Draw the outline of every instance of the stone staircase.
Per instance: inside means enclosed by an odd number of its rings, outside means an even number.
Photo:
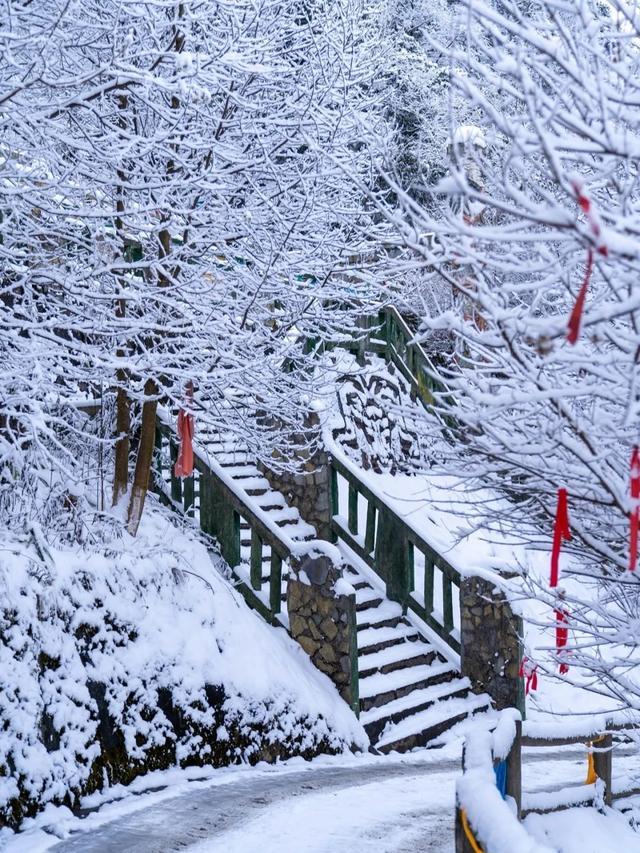
[[[374,747],[381,752],[404,751],[428,744],[451,727],[477,713],[491,709],[489,696],[472,694],[469,680],[461,677],[457,665],[441,651],[442,643],[430,640],[431,630],[413,615],[404,615],[401,606],[387,598],[383,586],[348,548],[338,543],[345,562],[345,578],[355,590],[358,650],[360,717]],[[259,507],[294,542],[316,539],[315,529],[302,519],[297,509],[288,505],[285,497],[271,486],[241,442],[224,440],[206,433],[200,433],[197,438],[199,446],[223,468],[225,472],[244,493],[247,501]],[[234,571],[247,585],[250,581],[251,532],[249,524],[241,518],[240,563]],[[268,602],[270,549],[266,544],[262,554],[262,589],[256,595]],[[285,602],[288,574],[283,570],[281,597]],[[288,618],[284,606],[278,620],[288,628]]]

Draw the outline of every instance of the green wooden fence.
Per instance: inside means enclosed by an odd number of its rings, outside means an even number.
[[[193,477],[181,479],[174,474],[174,465],[177,458],[178,445],[174,430],[159,418],[156,429],[155,477],[154,488],[161,501],[198,523],[204,533],[216,538],[222,556],[231,568],[239,583],[239,587],[249,604],[271,623],[277,622],[282,609],[282,590],[283,566],[292,555],[290,542],[285,534],[279,534],[277,526],[257,507],[249,505],[233,481],[214,460],[206,460],[196,451],[194,455],[195,469]],[[242,527],[250,531],[250,555],[248,576],[244,576],[241,569]]]
[[[334,457],[330,460],[331,474],[332,530],[335,538],[343,542],[385,582],[387,596],[418,615],[455,653],[460,653],[459,617],[460,609],[460,574],[411,527],[359,478],[353,469]],[[342,512],[345,501],[347,513]]]

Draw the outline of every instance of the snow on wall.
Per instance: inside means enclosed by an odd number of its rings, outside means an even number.
[[[113,527],[92,530],[88,545],[51,548],[53,570],[50,584],[29,538],[0,531],[0,821],[13,825],[48,802],[73,803],[78,795],[115,781],[128,781],[138,773],[177,763],[211,763],[217,765],[367,747],[365,732],[329,680],[314,669],[305,653],[280,629],[271,628],[246,606],[242,598],[222,576],[202,543],[193,535],[177,529],[164,511],[148,511],[135,541]]]

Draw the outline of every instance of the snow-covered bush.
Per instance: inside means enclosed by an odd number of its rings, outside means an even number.
[[[49,802],[73,805],[79,796],[111,783],[126,782],[144,772],[174,765],[209,764],[216,766],[367,747],[367,737],[330,682],[314,669],[304,652],[282,631],[275,631],[249,610],[194,534],[177,529],[164,511],[153,510],[144,521],[137,539],[132,540],[119,525],[94,522],[88,526],[85,544],[70,543],[64,535],[48,546],[35,531],[24,537],[3,530],[0,541],[0,824],[14,825]]]

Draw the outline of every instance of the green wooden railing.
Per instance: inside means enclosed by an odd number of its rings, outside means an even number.
[[[332,516],[332,530],[336,539],[343,542],[385,582],[387,597],[416,613],[455,653],[460,653],[459,615],[460,611],[460,573],[438,553],[378,495],[362,482],[357,473],[349,464],[334,457],[330,461]],[[345,504],[347,512],[342,511]]]
[[[293,543],[258,506],[250,506],[242,492],[215,459],[206,459],[196,450],[194,454],[195,470],[192,477],[181,479],[174,474],[174,466],[178,452],[178,442],[172,427],[159,417],[156,428],[155,478],[154,489],[162,502],[196,521],[204,533],[216,538],[222,556],[232,570],[248,603],[271,623],[278,622],[282,607],[282,589],[283,567],[293,554]],[[244,528],[250,536],[250,555],[248,573],[244,569],[241,555],[243,526],[242,521],[246,522]]]
[[[364,346],[366,350],[382,355],[395,366],[410,385],[412,392],[426,407],[431,408],[435,401],[434,394],[446,394],[446,388],[434,378],[435,368],[433,361],[426,353],[420,344],[414,341],[414,334],[396,308],[390,306],[381,310],[378,315],[364,318],[364,326],[368,330]]]

